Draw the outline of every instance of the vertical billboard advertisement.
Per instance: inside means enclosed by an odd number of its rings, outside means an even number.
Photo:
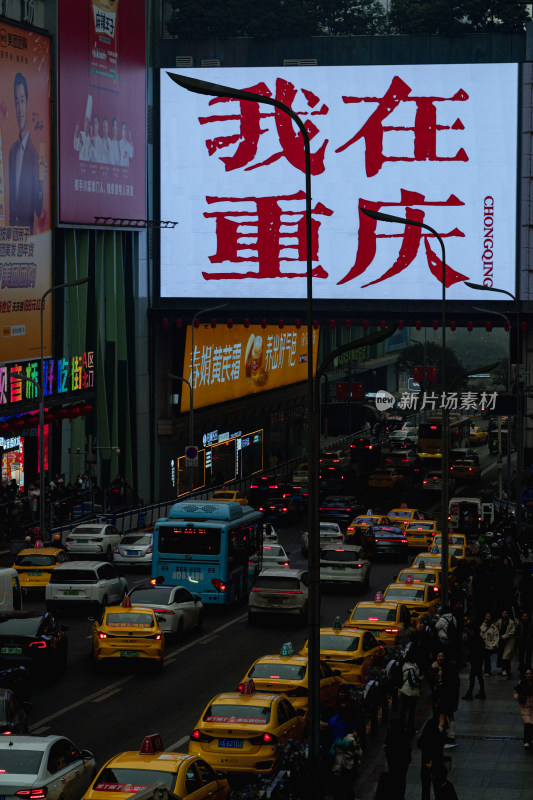
[[[310,138],[313,297],[324,300],[441,300],[443,279],[449,300],[471,300],[479,296],[466,280],[515,292],[518,142],[518,64],[480,64],[172,69],[161,72],[161,218],[180,221],[174,229],[161,230],[161,294],[162,298],[195,297],[207,302],[220,298],[306,298],[305,162],[302,137],[287,112],[260,102],[230,98],[190,92],[172,80],[178,75],[248,91],[265,98],[275,98],[299,116]],[[368,218],[364,209],[415,221],[413,226]],[[437,237],[417,224],[423,222],[434,228],[446,244],[445,264]]]
[[[0,362],[23,360],[40,355],[40,299],[51,285],[51,252],[52,245],[50,167],[51,155],[51,103],[50,38],[4,23],[0,23],[0,230],[0,262],[1,282],[0,305]],[[51,304],[48,303],[43,316],[43,345],[47,356],[51,348]]]
[[[59,123],[59,223],[95,225],[95,218],[142,220],[146,217],[146,167],[145,22],[145,0],[58,0]]]
[[[193,388],[194,409],[228,401],[247,395],[254,394],[307,380],[308,374],[308,365],[307,327],[286,326],[282,329],[274,326],[249,325],[236,325],[231,328],[201,326],[194,330],[194,344],[191,326],[187,327],[185,368],[185,378]],[[319,329],[313,331],[313,374],[316,374],[319,334]],[[180,408],[182,412],[190,410],[190,392],[183,389]]]

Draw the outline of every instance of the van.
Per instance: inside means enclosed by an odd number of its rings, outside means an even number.
[[[13,568],[4,568],[0,570],[0,613],[8,613],[14,611],[18,611],[22,610],[22,592],[18,572]]]
[[[459,449],[453,449],[449,451],[449,463],[451,464],[456,461],[473,460],[476,466],[480,466],[479,456],[477,452],[470,448],[463,448]]]
[[[474,535],[478,528],[480,523],[490,524],[494,518],[494,507],[493,503],[483,501],[480,497],[474,497],[456,496],[449,499],[449,526],[454,531]]]

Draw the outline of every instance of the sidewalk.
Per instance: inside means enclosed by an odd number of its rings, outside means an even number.
[[[456,716],[456,746],[445,750],[445,756],[451,756],[452,762],[449,778],[455,787],[459,800],[533,800],[533,751],[523,748],[523,727],[517,702],[513,697],[513,689],[519,679],[516,669],[512,679],[506,679],[496,675],[485,679],[486,700],[461,701]],[[386,771],[386,763],[381,750],[385,735],[385,728],[381,725],[377,736],[370,738],[356,782],[355,797],[359,800],[372,800],[380,772]],[[412,761],[408,771],[405,800],[421,800],[420,777],[420,754],[414,737],[412,741]],[[417,723],[421,727],[430,712],[427,704],[421,701]],[[465,694],[468,684],[469,668],[461,670],[461,696]],[[423,699],[428,700],[426,688]]]

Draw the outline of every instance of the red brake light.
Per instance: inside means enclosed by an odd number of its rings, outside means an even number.
[[[288,567],[290,566],[290,562],[286,561],[283,565]]]
[[[263,736],[263,741],[266,743],[272,743],[276,742],[277,738],[277,737],[271,734],[267,733],[266,732]]]
[[[41,640],[36,640],[31,642],[29,646],[32,647],[36,647],[39,649],[43,649],[47,647],[47,643],[45,641]]]
[[[398,633],[398,628],[386,628],[384,629],[386,633]]]
[[[211,581],[211,582],[215,589],[220,592],[225,592],[226,590],[226,584],[222,581],[220,579],[214,578]]]
[[[162,637],[161,634],[156,634],[155,639],[159,641]]]
[[[100,632],[102,633],[99,633],[99,638],[102,639],[106,639],[108,634]]]
[[[198,730],[194,730],[196,731],[193,731],[190,738],[193,739],[199,740],[200,736],[200,731]]]
[[[12,732],[10,731],[4,731],[3,730],[2,735],[11,735]],[[5,772],[5,770],[0,770],[1,773]]]
[[[46,786],[41,788],[32,789],[24,790],[20,790],[16,792],[16,796],[24,798],[28,798],[28,800],[43,800],[46,798],[48,790]]]

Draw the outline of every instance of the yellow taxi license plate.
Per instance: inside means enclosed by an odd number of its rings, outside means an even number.
[[[121,650],[120,653],[121,657],[136,657],[140,656],[140,651],[132,650]]]
[[[233,748],[243,748],[243,739],[218,739],[218,747]]]

